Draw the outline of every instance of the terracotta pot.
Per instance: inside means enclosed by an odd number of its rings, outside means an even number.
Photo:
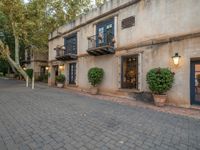
[[[64,84],[62,83],[57,83],[57,87],[59,88],[63,88],[64,86]]]
[[[91,87],[90,91],[92,95],[94,95],[98,94],[98,87]]]
[[[155,105],[159,107],[161,107],[165,105],[166,103],[167,95],[161,95],[153,94],[154,100]]]

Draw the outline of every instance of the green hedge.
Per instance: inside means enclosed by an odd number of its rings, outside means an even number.
[[[155,69],[151,69],[147,74],[147,82],[149,86],[149,89],[155,94],[163,94],[169,90],[170,90],[173,84],[174,80],[174,73],[172,72],[167,68],[153,68]]]

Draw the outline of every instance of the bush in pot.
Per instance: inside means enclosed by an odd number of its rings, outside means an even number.
[[[153,93],[154,101],[156,106],[163,106],[165,105],[167,96],[166,97],[166,92],[171,89],[172,86],[174,81],[174,73],[172,72],[167,68],[153,68],[155,69],[151,69],[147,74],[147,82],[149,86],[149,88],[152,92]]]
[[[61,88],[64,87],[64,83],[66,79],[64,75],[63,74],[59,74],[61,75],[56,76],[56,79],[57,87]]]
[[[104,72],[102,68],[94,67],[95,68],[91,68],[88,72],[88,79],[90,83],[93,87],[91,90],[91,94],[97,94],[98,92],[98,86],[102,81],[104,76]]]

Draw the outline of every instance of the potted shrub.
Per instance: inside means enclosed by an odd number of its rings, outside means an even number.
[[[95,68],[91,68],[88,72],[88,79],[90,83],[92,86],[91,90],[91,94],[95,95],[96,94],[98,93],[98,85],[102,82],[104,74],[104,72],[102,68],[93,67]]]
[[[156,106],[164,106],[166,102],[167,97],[166,92],[171,89],[172,85],[174,81],[174,73],[172,72],[167,68],[153,68],[155,69],[151,69],[147,74],[147,82],[149,86],[149,88],[152,92],[153,93],[154,101]]]
[[[56,77],[56,81],[57,87],[62,88],[64,87],[65,79],[66,79],[64,75],[62,74],[61,74]]]

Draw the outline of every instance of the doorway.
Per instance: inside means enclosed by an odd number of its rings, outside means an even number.
[[[191,67],[190,82],[190,88],[191,100],[191,104],[195,104],[200,105],[200,61],[191,61]]]
[[[70,63],[69,66],[69,84],[71,84],[75,85],[76,83],[76,63]]]
[[[53,78],[55,79],[53,79],[55,86],[56,84],[55,78],[56,80],[56,78],[59,74],[59,69],[58,65],[54,65],[56,66],[53,66]]]
[[[122,65],[121,67],[122,71],[121,82],[122,80],[121,84],[121,87],[127,89],[138,89],[138,55],[132,55],[130,56],[123,56],[122,59]]]

